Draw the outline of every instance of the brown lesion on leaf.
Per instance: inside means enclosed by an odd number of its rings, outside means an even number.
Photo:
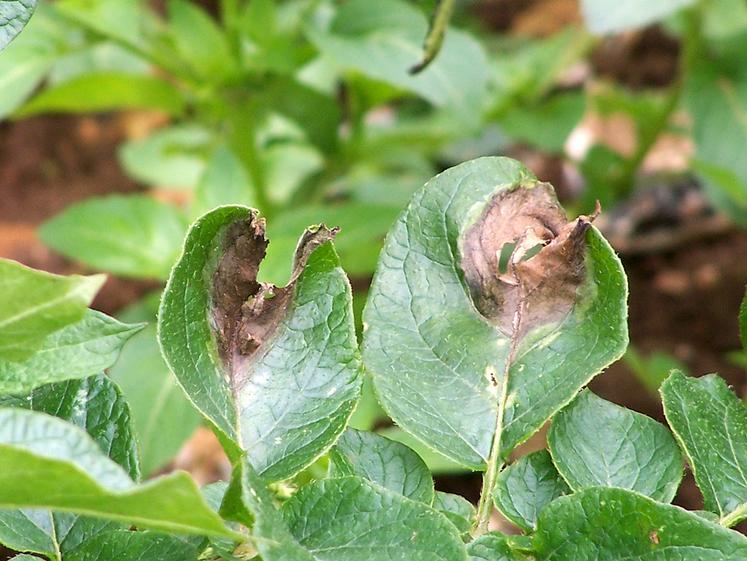
[[[529,331],[541,325],[562,320],[572,309],[578,297],[578,290],[586,279],[585,260],[586,249],[585,234],[598,211],[589,217],[583,215],[568,223],[563,210],[557,201],[552,186],[546,183],[538,183],[533,188],[517,187],[500,191],[487,206],[482,215],[463,237],[461,266],[474,303],[481,314],[514,340],[521,338]]]
[[[243,384],[242,376],[248,360],[273,334],[285,316],[291,301],[294,287],[310,256],[317,247],[334,238],[339,229],[321,225],[307,229],[300,240],[295,254],[293,270],[289,283],[283,287],[257,281],[260,263],[264,259],[269,242],[265,236],[266,227],[264,219],[253,213],[250,218],[239,220],[228,226],[223,235],[221,254],[212,276],[210,299],[210,310],[211,322],[221,360],[226,366],[233,385],[238,386]]]

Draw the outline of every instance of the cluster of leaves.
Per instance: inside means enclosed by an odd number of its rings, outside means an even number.
[[[231,204],[210,210],[191,225],[159,306],[158,335],[163,355],[184,393],[216,433],[233,464],[232,481],[199,488],[187,474],[177,472],[140,483],[140,452],[128,405],[116,383],[103,372],[143,324],[124,324],[87,308],[102,277],[59,277],[0,260],[0,542],[23,553],[18,561],[41,555],[55,561],[249,559],[272,561],[404,560],[411,561],[575,561],[612,559],[735,560],[747,557],[747,538],[728,528],[747,516],[747,409],[718,377],[689,378],[675,371],[660,389],[670,429],[649,418],[606,401],[581,388],[623,353],[627,344],[626,278],[614,252],[585,215],[568,223],[552,189],[512,159],[482,158],[448,169],[419,190],[388,234],[364,313],[366,325],[360,353],[355,334],[351,288],[333,243],[337,230],[320,225],[307,228],[298,242],[289,283],[281,287],[256,280],[267,246],[264,220],[252,208]],[[350,417],[359,399],[364,371],[371,375],[383,407],[409,435],[460,465],[485,472],[482,497],[476,509],[460,496],[436,491],[426,463],[410,447],[375,433],[348,428]],[[706,511],[691,513],[670,504],[684,474],[683,454],[703,494]],[[511,452],[552,418],[547,448],[509,463]],[[487,531],[493,506],[524,533],[511,536]]]
[[[373,273],[384,234],[415,189],[441,168],[478,156],[504,152],[511,143],[521,143],[563,157],[568,136],[587,110],[628,113],[636,125],[637,151],[625,157],[602,145],[593,146],[577,165],[588,186],[578,206],[587,211],[596,198],[607,205],[630,191],[636,170],[675,110],[683,106],[691,113],[698,152],[695,166],[719,206],[742,221],[747,173],[737,152],[747,141],[740,102],[745,86],[739,47],[747,31],[747,10],[741,0],[698,3],[687,0],[628,3],[594,0],[581,2],[587,26],[596,36],[572,27],[541,40],[482,37],[465,10],[456,10],[456,22],[473,30],[446,29],[439,55],[417,75],[408,71],[418,59],[429,24],[418,6],[404,0],[334,2],[330,0],[222,0],[217,17],[188,0],[169,0],[164,13],[153,10],[145,0],[59,0],[39,5],[26,30],[0,54],[0,118],[18,119],[45,113],[74,113],[137,109],[164,113],[169,122],[143,138],[128,140],[119,149],[120,164],[131,177],[155,191],[178,191],[177,197],[142,194],[93,198],[73,206],[41,227],[40,236],[51,248],[92,268],[125,277],[166,280],[189,223],[216,205],[238,203],[260,208],[269,221],[273,243],[261,272],[262,280],[279,284],[287,282],[297,232],[313,221],[339,225],[346,233],[336,246],[348,274],[365,279]],[[593,49],[599,37],[662,21],[685,45],[681,76],[668,92],[632,93],[610,85],[589,92],[564,85],[563,75]],[[199,420],[181,396],[158,351],[153,327],[138,334],[113,372],[132,405],[136,430],[143,441],[143,470],[148,474],[169,460]],[[0,50],[28,21],[36,1],[0,0]],[[124,313],[126,321],[149,321],[155,316],[155,294]],[[354,425],[367,429],[380,412],[368,395],[369,407],[361,409]],[[184,420],[170,431],[156,430],[164,417]],[[359,312],[366,298],[357,293],[354,309]],[[162,201],[176,199],[188,202],[179,207]]]

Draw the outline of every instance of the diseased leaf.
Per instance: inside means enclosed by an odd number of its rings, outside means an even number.
[[[75,380],[42,386],[27,395],[0,397],[0,407],[14,407],[47,413],[69,422],[85,430],[107,456],[124,468],[132,479],[137,480],[140,476],[135,441],[131,433],[129,409],[118,388],[102,373],[82,380]],[[15,510],[0,510],[0,542],[16,549],[51,554],[57,551],[68,552],[93,535],[118,527],[118,522],[44,510],[19,509]],[[44,535],[44,541],[36,536],[40,532]],[[14,532],[23,538],[20,543]],[[30,530],[29,540],[24,532]]]
[[[283,516],[297,542],[307,549],[316,561],[390,561],[394,559],[411,561],[440,560],[456,561],[467,560],[465,548],[455,527],[436,511],[429,507],[377,486],[357,477],[346,477],[336,479],[318,480],[304,487],[282,506]]]
[[[372,374],[382,405],[398,425],[431,447],[472,469],[484,469],[498,431],[501,458],[533,433],[608,364],[621,356],[627,344],[626,308],[627,284],[618,258],[585,216],[568,224],[549,184],[540,183],[517,162],[504,158],[482,158],[455,167],[437,176],[416,194],[387,237],[364,313],[363,353],[366,366]]]
[[[72,379],[79,379],[91,376],[111,366],[116,360],[124,344],[144,326],[135,324],[125,324],[94,310],[87,310],[82,320],[59,329],[43,340],[41,347],[27,359],[15,362],[0,358],[0,395],[27,392],[41,385]]]
[[[36,0],[0,0],[0,51],[6,47],[21,31],[29,21],[36,6]]]
[[[714,374],[697,378],[690,378],[674,371],[662,385],[660,391],[666,417],[687,458],[703,497],[706,510],[717,513],[724,525],[730,526],[747,517],[747,430],[747,409],[744,403],[731,391],[723,380]]]
[[[65,561],[196,561],[198,553],[193,545],[186,541],[175,536],[150,532],[145,532],[122,530],[114,530],[96,535],[65,556]]]
[[[0,358],[18,361],[27,358],[42,345],[45,337],[56,331],[81,319],[90,303],[106,278],[101,275],[85,277],[76,275],[68,276],[60,276],[32,269],[10,260],[0,259]]]
[[[39,231],[42,240],[49,246],[63,254],[93,267],[124,276],[165,279],[177,256],[186,227],[185,220],[181,213],[173,206],[142,195],[111,195],[106,197],[89,199],[66,208],[63,212],[44,224]]]
[[[473,523],[475,515],[475,507],[468,501],[461,496],[436,490],[432,505],[434,509],[443,514],[448,520],[454,524],[462,535],[468,535]]]
[[[496,507],[507,518],[522,529],[529,532],[534,531],[540,511],[548,504],[557,498],[570,492],[569,487],[557,471],[547,450],[541,450],[523,457],[502,471],[498,476],[493,496]]]
[[[541,512],[534,540],[535,558],[544,561],[620,561],[624,559],[667,561],[740,561],[747,558],[747,538],[738,533],[719,526],[681,508],[656,502],[649,498],[628,490],[608,488],[590,488],[556,500]]]
[[[496,532],[492,532],[481,536],[469,544],[467,548],[470,561],[520,561],[526,558],[521,557],[511,549],[508,541],[508,537]]]
[[[205,503],[194,481],[186,473],[174,473],[137,486],[124,469],[105,455],[94,440],[81,429],[47,414],[15,408],[0,408],[0,489],[0,508],[47,508],[52,510],[83,514],[110,520],[118,520],[145,528],[174,532],[233,537],[231,533]]]
[[[101,72],[82,75],[44,90],[16,111],[16,117],[27,117],[43,113],[54,112],[80,113],[127,109],[151,109],[160,110],[176,116],[183,111],[184,101],[175,86],[160,78],[140,74],[109,72]]]
[[[383,239],[387,231],[400,211],[399,207],[365,203],[367,204],[348,203],[341,205],[309,205],[288,210],[279,214],[276,220],[268,226],[269,232],[272,242],[260,273],[262,280],[275,283],[286,282],[291,272],[290,261],[297,242],[297,233],[310,223],[317,221],[338,226],[342,233],[335,241],[335,246],[345,270],[350,276],[368,275],[374,271]]]
[[[555,466],[574,491],[588,487],[601,486],[625,488],[639,492],[661,502],[671,502],[677,491],[684,469],[682,456],[674,439],[667,428],[650,418],[602,399],[586,389],[573,402],[554,417],[548,436],[548,444]]]
[[[352,475],[358,476],[373,482],[389,490],[414,500],[430,505],[434,499],[433,480],[423,460],[412,450],[405,445],[376,434],[347,428],[330,452],[330,477],[338,477]]]
[[[695,0],[627,0],[623,2],[616,2],[612,0],[581,0],[581,6],[583,15],[588,27],[595,33],[613,33],[641,27],[661,20],[680,9],[693,4]]]
[[[330,241],[336,232],[323,226],[308,229],[299,241],[291,282],[283,289],[255,281],[267,244],[264,235],[264,221],[250,208],[239,206],[219,207],[196,221],[187,235],[184,252],[174,268],[166,288],[159,313],[159,337],[166,361],[191,400],[232,446],[232,455],[240,448],[247,451],[252,464],[266,479],[277,480],[294,475],[330,447],[345,427],[360,392],[360,368],[353,322],[350,286]]]
[[[201,423],[201,417],[184,393],[165,363],[158,346],[155,325],[151,325],[131,339],[110,371],[111,377],[117,382],[128,401],[138,445],[142,472],[146,475],[152,474],[171,460]]]

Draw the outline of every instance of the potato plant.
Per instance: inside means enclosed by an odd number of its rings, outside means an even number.
[[[143,481],[128,403],[106,372],[121,348],[144,324],[124,324],[88,308],[102,277],[56,276],[0,260],[0,542],[18,552],[17,560],[90,561],[102,560],[433,561],[741,560],[747,558],[747,538],[730,528],[747,516],[747,409],[716,374],[693,379],[673,370],[659,390],[669,426],[600,398],[583,387],[623,353],[627,344],[627,281],[618,257],[593,225],[595,213],[568,221],[549,184],[540,182],[518,162],[505,158],[480,158],[446,170],[419,189],[388,233],[364,311],[364,330],[360,348],[354,327],[351,288],[333,244],[346,233],[321,225],[310,226],[299,237],[289,282],[281,287],[256,280],[268,245],[265,222],[256,209],[238,205],[217,206],[192,223],[159,305],[158,337],[165,360],[187,398],[217,435],[234,467],[230,480],[199,488],[187,473],[176,472]],[[433,478],[421,456],[401,442],[348,426],[366,376],[371,378],[382,406],[401,429],[427,447],[472,470],[483,472],[483,489],[476,507],[460,496],[435,490]],[[687,466],[704,496],[704,511],[690,512],[671,504]],[[516,448],[550,421],[546,448],[517,457]],[[510,536],[491,529],[496,510],[516,527]]]

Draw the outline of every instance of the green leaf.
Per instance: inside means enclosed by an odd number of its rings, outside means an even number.
[[[534,531],[540,511],[548,504],[557,498],[570,492],[569,487],[557,471],[547,450],[540,450],[523,457],[502,471],[498,476],[493,495],[494,502],[499,511],[507,518],[522,529],[528,532]]]
[[[71,206],[42,226],[39,233],[43,241],[58,252],[96,268],[124,276],[165,279],[177,256],[186,227],[184,218],[180,211],[172,206],[142,195],[112,196],[89,199]]]
[[[667,428],[650,418],[602,399],[586,390],[554,418],[548,436],[548,444],[555,466],[574,491],[593,486],[617,487],[633,490],[662,502],[671,502],[675,495],[683,474],[683,459],[676,442]]]
[[[475,507],[468,501],[461,496],[436,490],[432,506],[433,508],[445,516],[455,526],[462,535],[468,535],[474,521],[475,515]]]
[[[4,49],[21,31],[29,21],[36,6],[36,0],[0,0],[0,51]]]
[[[131,48],[141,50],[146,47],[143,31],[147,24],[152,28],[156,23],[150,14],[150,10],[145,9],[143,0],[132,0],[124,3],[119,0],[58,0],[54,5],[64,15],[66,20],[71,20],[82,27],[106,38],[112,38]]]
[[[487,78],[487,57],[480,44],[470,34],[451,29],[447,33],[441,52],[428,68],[414,76],[408,71],[420,58],[422,41],[427,31],[427,21],[422,12],[400,0],[380,0],[374,3],[363,0],[351,0],[339,7],[329,29],[324,31],[316,30],[310,31],[311,38],[323,54],[333,60],[343,69],[356,72],[418,95],[439,107],[448,106],[456,110],[464,117],[474,120],[486,92]]]
[[[448,560],[452,561],[467,560],[465,549],[456,528],[439,513],[429,507],[356,477],[345,477],[337,479],[319,480],[304,487],[282,506],[283,516],[297,542],[309,551],[316,561],[389,561],[393,559],[416,561]]]
[[[197,561],[197,549],[188,542],[172,535],[161,534],[152,532],[145,532],[122,530],[116,530],[98,534],[85,542],[65,556],[65,561],[173,561]]]
[[[103,274],[85,277],[76,275],[68,276],[60,276],[32,269],[10,260],[0,259],[0,358],[19,361],[28,357],[42,345],[45,337],[66,326],[81,320],[89,304],[105,280]]]
[[[571,132],[579,123],[585,110],[585,99],[583,94],[579,92],[571,92],[556,95],[545,101],[527,106],[520,106],[512,107],[500,120],[500,124],[503,131],[512,138],[551,153],[563,153],[566,141]]]
[[[678,372],[673,372],[660,388],[665,415],[686,457],[704,498],[705,508],[719,515],[722,524],[730,526],[747,517],[747,424],[747,410],[745,404],[731,391],[723,380],[714,374],[698,378],[689,378]]]
[[[0,399],[0,406],[22,408],[46,413],[67,421],[85,430],[107,456],[124,468],[132,479],[139,479],[137,451],[130,427],[130,415],[128,407],[119,390],[103,373],[83,380],[76,380],[43,386],[24,396],[5,396]],[[70,551],[91,536],[118,526],[118,522],[44,510],[21,509],[0,511],[0,542],[18,550],[31,551],[48,554]],[[38,536],[39,531],[44,537]]]
[[[105,455],[94,440],[81,429],[49,415],[15,408],[0,408],[0,465],[4,466],[0,474],[0,508],[43,508],[121,521],[141,527],[165,531],[234,537],[204,501],[194,481],[185,473],[176,473],[153,480],[141,485],[134,483],[125,470]]]
[[[232,446],[229,452],[233,456],[239,448],[246,450],[255,469],[272,481],[293,476],[328,449],[344,429],[360,392],[360,367],[354,329],[350,286],[330,241],[335,233],[323,227],[309,228],[300,239],[291,282],[283,289],[255,281],[267,243],[264,234],[264,223],[253,209],[239,206],[220,207],[197,220],[187,235],[183,255],[175,265],[166,288],[159,313],[159,338],[167,363],[194,404]]]
[[[587,25],[593,32],[601,34],[606,33],[613,33],[641,27],[661,20],[681,9],[694,3],[694,0],[628,0],[624,2],[617,2],[613,0],[581,0],[581,9]]]
[[[256,205],[256,197],[254,188],[244,166],[231,150],[225,146],[220,146],[213,152],[205,170],[196,187],[195,198],[192,208],[192,215],[199,216],[216,207],[231,204],[243,204],[249,206]]]
[[[432,474],[460,474],[469,472],[463,466],[446,457],[405,431],[396,426],[390,426],[377,431],[381,435],[392,440],[403,443],[409,448],[415,451],[424,461]]]
[[[160,78],[135,74],[110,72],[82,75],[45,90],[16,111],[16,117],[27,117],[43,113],[56,112],[81,113],[128,109],[152,109],[164,111],[172,115],[178,115],[184,110],[184,100],[175,86]]]
[[[132,480],[136,481],[140,478],[137,450],[130,426],[130,413],[128,405],[117,386],[103,373],[82,379],[43,385],[24,395],[0,396],[0,407],[13,407],[46,413],[69,422],[85,430],[107,456],[123,467]]]
[[[497,532],[493,532],[479,537],[468,545],[467,550],[470,557],[470,561],[518,561],[524,558],[512,551],[508,541],[508,537]]]
[[[151,186],[184,189],[193,189],[198,183],[206,168],[205,157],[202,153],[206,152],[211,141],[210,131],[195,125],[180,125],[160,129],[144,139],[128,141],[121,146],[119,153],[120,162],[129,175],[141,182]]]
[[[590,488],[556,500],[541,513],[534,541],[535,556],[538,560],[557,561],[618,561],[625,559],[668,561],[740,561],[747,558],[747,538],[675,506],[660,503],[631,491],[611,488]]]
[[[491,453],[504,457],[519,443],[525,440],[577,393],[594,376],[622,354],[627,344],[626,307],[627,286],[619,260],[601,235],[582,217],[567,225],[550,186],[539,182],[517,162],[503,158],[481,158],[446,170],[420,190],[389,232],[364,312],[363,354],[366,366],[372,374],[381,403],[397,424],[437,451],[470,468],[483,470]],[[520,240],[536,249],[539,239],[554,240],[532,258],[522,262],[515,251],[511,267],[534,270],[542,287],[523,303],[509,277],[499,276],[498,255],[506,245]],[[514,317],[529,304],[530,312],[522,312],[518,328],[512,327]],[[509,298],[505,307],[494,302],[490,296]],[[557,237],[542,224],[552,224],[553,232],[565,232]],[[540,225],[536,213],[546,214]],[[478,243],[483,231],[487,242]],[[501,448],[492,446],[497,436]]]
[[[27,392],[40,385],[72,379],[86,378],[111,366],[116,360],[124,344],[136,333],[142,329],[142,325],[125,324],[94,310],[87,310],[82,320],[64,327],[45,338],[40,348],[27,359],[16,362],[0,359],[0,394],[7,394]]]
[[[742,49],[738,49],[718,57],[710,52],[698,58],[688,70],[684,93],[685,102],[693,121],[692,132],[696,147],[695,161],[693,167],[703,181],[708,195],[717,206],[741,224],[747,224],[747,164],[741,156],[740,146],[747,142],[747,106],[744,101],[747,97],[747,72],[744,68]]]
[[[364,478],[389,490],[414,500],[430,505],[434,499],[433,480],[425,464],[416,453],[404,445],[376,434],[347,428],[330,452],[330,477],[339,477],[353,475]]]
[[[155,326],[150,326],[131,339],[110,371],[112,377],[119,385],[129,404],[140,455],[140,461],[143,473],[147,475],[153,473],[171,460],[200,424],[201,417],[187,398],[166,365],[158,347]]]
[[[226,519],[239,522],[250,528],[256,547],[264,561],[316,561],[312,555],[299,544],[291,534],[283,519],[282,515],[274,506],[272,497],[265,483],[247,460],[243,457],[234,467],[231,481],[220,509],[221,515]]]
[[[191,66],[207,83],[218,82],[233,71],[235,64],[228,42],[227,37],[212,18],[200,7],[184,0],[170,0],[168,4],[169,28],[178,52],[187,65]]]
[[[10,561],[37,561],[41,558],[35,556],[24,554],[20,554],[10,558]]]
[[[638,379],[653,395],[657,395],[660,386],[673,370],[679,370],[685,372],[686,368],[680,361],[673,356],[665,352],[657,351],[652,352],[646,356],[641,355],[632,344],[629,346],[623,359],[625,363],[633,372]]]

